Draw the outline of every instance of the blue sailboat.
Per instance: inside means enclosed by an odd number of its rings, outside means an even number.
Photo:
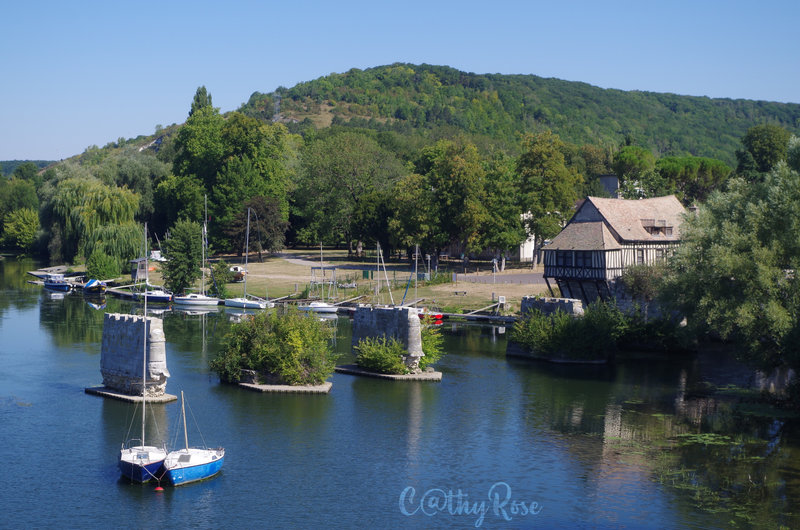
[[[174,487],[209,478],[217,474],[221,470],[224,460],[225,452],[224,448],[190,448],[188,442],[183,390],[181,393],[181,408],[183,423],[185,447],[181,449],[169,452],[163,463],[163,474]]]

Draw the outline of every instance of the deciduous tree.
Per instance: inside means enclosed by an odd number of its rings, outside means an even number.
[[[800,279],[797,273],[800,268],[800,213],[797,206],[800,201],[800,167],[780,162],[761,181],[750,183],[742,179],[732,179],[726,191],[715,191],[700,208],[696,217],[690,217],[682,228],[682,244],[672,260],[665,292],[666,298],[686,315],[689,323],[700,329],[710,329],[739,345],[742,357],[766,366],[788,364],[796,369],[800,366]],[[793,149],[800,149],[799,145],[793,141]]]
[[[36,239],[39,228],[39,221],[38,212],[29,208],[22,208],[13,211],[5,216],[3,224],[3,245],[17,252],[25,254],[31,252]]]
[[[166,287],[173,292],[180,293],[192,285],[201,275],[202,237],[200,224],[189,220],[181,219],[170,229],[170,238],[164,242],[167,261],[162,263],[161,267]]]
[[[354,232],[354,216],[360,202],[369,194],[376,190],[387,189],[403,172],[402,164],[394,155],[382,149],[374,139],[354,132],[342,132],[312,142],[302,152],[302,181],[296,195],[296,201],[305,214],[324,236],[347,240],[351,252]]]
[[[521,205],[526,214],[525,222],[528,233],[534,236],[537,251],[545,240],[556,235],[571,216],[578,198],[577,189],[583,178],[573,169],[567,167],[561,150],[563,143],[558,136],[547,131],[539,134],[526,136],[523,142],[523,151],[517,161],[516,167]]]

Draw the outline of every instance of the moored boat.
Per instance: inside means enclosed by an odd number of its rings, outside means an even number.
[[[266,301],[242,297],[225,299],[224,304],[227,307],[249,309],[266,309],[268,306],[272,308],[272,304],[268,304]]]
[[[200,293],[190,293],[190,294],[179,296],[173,296],[173,301],[177,304],[191,306],[216,306],[220,304],[221,300],[218,298],[211,297]]]
[[[147,359],[148,339],[149,335],[147,313],[147,298],[144,297],[144,310],[142,320],[143,332],[142,387],[141,438],[128,441],[122,445],[118,466],[122,475],[135,482],[145,483],[152,479],[157,479],[167,453],[165,448],[145,444],[147,393]],[[145,226],[145,256],[146,254],[146,224]]]
[[[47,273],[44,278],[44,287],[49,290],[56,291],[68,292],[72,289],[72,285],[66,280],[63,274],[57,273]]]
[[[106,293],[107,285],[103,282],[95,279],[91,279],[86,282],[83,288],[84,294],[89,295],[100,295]]]
[[[206,262],[205,250],[207,245],[206,238],[207,227],[204,222],[201,235],[201,260],[200,264],[201,272],[201,287],[199,293],[193,293],[177,296],[173,296],[173,300],[176,304],[188,306],[216,306],[220,304],[221,299],[209,296],[205,294],[205,260]]]
[[[224,304],[227,307],[249,309],[264,309],[275,306],[268,301],[256,298],[248,298],[247,291],[247,277],[246,273],[242,277],[244,282],[243,293],[242,297],[225,299]],[[245,266],[243,270],[246,271],[248,261],[249,247],[250,209],[248,207],[247,222],[247,227],[245,243]]]
[[[169,303],[172,299],[172,294],[168,292],[161,289],[149,289],[142,292],[135,293],[134,297],[137,300],[146,300],[150,302],[161,303]]]
[[[181,392],[181,411],[183,423],[185,447],[178,450],[170,451],[163,462],[163,475],[173,486],[177,486],[209,478],[219,473],[224,462],[225,448],[189,448],[186,424],[186,419],[183,390]]]
[[[314,301],[308,304],[304,305],[299,305],[298,308],[303,311],[308,311],[318,313],[337,313],[338,309],[335,305],[326,302]]]

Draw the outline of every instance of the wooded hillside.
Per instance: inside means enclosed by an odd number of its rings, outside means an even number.
[[[548,128],[570,143],[619,146],[627,136],[631,142],[650,148],[658,157],[690,155],[717,158],[733,166],[740,139],[750,126],[765,123],[778,125],[794,133],[800,132],[800,105],[759,101],[723,99],[598,88],[589,84],[528,75],[477,74],[463,72],[446,66],[395,64],[363,70],[352,69],[342,74],[333,74],[267,94],[255,92],[239,110],[248,115],[270,120],[274,117],[276,98],[280,99],[280,116],[294,132],[311,125],[318,127],[334,124],[419,135],[431,139],[452,135],[455,129],[474,137],[486,137],[507,147],[518,144],[520,132],[538,132]]]

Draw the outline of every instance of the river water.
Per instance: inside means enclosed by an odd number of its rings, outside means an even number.
[[[166,390],[173,395],[183,391],[203,438],[190,429],[190,442],[227,448],[223,473],[211,480],[157,493],[152,485],[134,485],[120,479],[117,467],[118,450],[133,420],[134,405],[85,394],[84,388],[101,385],[100,352],[104,312],[142,312],[139,305],[109,297],[104,308],[93,308],[80,294],[54,295],[27,283],[33,261],[0,260],[0,456],[4,465],[0,499],[1,527],[200,527],[350,528],[449,527],[724,528],[734,526],[798,526],[800,464],[798,419],[754,404],[737,404],[735,397],[752,378],[724,354],[628,358],[608,367],[561,366],[506,359],[504,328],[447,323],[442,327],[447,354],[437,366],[444,374],[442,382],[402,383],[335,374],[329,395],[259,394],[221,383],[207,368],[236,316],[222,310],[198,316],[171,310],[163,313],[170,378]],[[155,407],[147,429],[170,441],[181,407],[175,402]],[[337,327],[336,349],[350,360],[350,321],[342,317],[328,324]]]

